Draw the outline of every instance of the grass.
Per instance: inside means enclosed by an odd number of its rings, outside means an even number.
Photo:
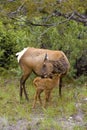
[[[12,76],[7,78],[1,77],[0,82],[0,117],[3,117],[9,120],[9,122],[15,122],[20,119],[26,119],[30,121],[31,119],[31,114],[33,113],[37,115],[41,115],[41,113],[44,114],[44,119],[41,123],[41,127],[40,130],[49,130],[53,127],[56,130],[62,130],[61,125],[57,123],[53,120],[56,119],[64,118],[68,119],[69,117],[77,112],[75,105],[77,102],[81,102],[83,99],[87,98],[87,89],[85,84],[81,85],[75,84],[73,83],[66,85],[62,89],[62,98],[60,98],[58,92],[58,88],[55,88],[52,93],[52,98],[50,103],[47,107],[46,109],[42,108],[37,102],[36,109],[33,110],[32,107],[34,98],[35,90],[33,85],[29,81],[31,80],[28,80],[26,84],[26,88],[28,93],[29,98],[29,102],[26,101],[23,94],[23,99],[22,103],[20,103],[19,90],[19,79],[16,79],[18,78]],[[82,105],[82,109],[84,112],[84,121],[87,122],[87,102],[83,104]],[[76,126],[75,125],[74,130],[80,130],[83,128]],[[42,94],[42,99],[44,98],[44,94]]]
[[[86,130],[86,128],[81,126],[75,126],[73,130]]]
[[[49,117],[49,121],[48,118],[44,118],[46,119],[42,121],[41,124],[41,129],[39,130],[50,130],[50,128],[57,130],[61,130],[61,127],[57,122],[56,123],[54,119],[50,118]]]

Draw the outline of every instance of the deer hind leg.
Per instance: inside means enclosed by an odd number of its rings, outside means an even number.
[[[35,94],[33,106],[32,108],[35,108],[37,100],[38,98],[40,103],[42,106],[42,103],[40,95],[41,94],[43,90],[39,89],[37,89]]]
[[[35,108],[38,96],[38,91],[37,89],[34,97],[34,101],[32,109],[33,108]]]
[[[21,76],[20,83],[20,101],[22,99],[23,91],[22,81],[22,77]]]
[[[25,83],[27,79],[31,73],[31,71],[28,71],[24,73],[20,80],[20,99],[22,99],[23,92],[24,90],[24,93],[26,100],[29,100],[25,87]]]
[[[46,90],[45,92],[45,96],[44,107],[46,107],[47,101],[48,103],[50,98],[51,92],[50,90]]]
[[[28,76],[23,75],[20,81],[20,99],[22,99],[23,92],[24,90],[24,93],[26,100],[29,100],[27,94],[25,87],[25,81],[27,80]]]
[[[38,89],[38,94],[37,92],[38,96],[38,99],[40,103],[41,106],[42,104],[41,96],[40,96],[43,91],[42,89]]]

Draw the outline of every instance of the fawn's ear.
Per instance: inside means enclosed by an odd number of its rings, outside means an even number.
[[[45,55],[44,61],[49,60],[47,53]]]

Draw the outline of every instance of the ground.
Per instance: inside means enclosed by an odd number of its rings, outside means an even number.
[[[30,82],[29,80],[26,84],[26,88],[28,93],[29,98],[29,102],[26,101],[23,94],[23,98],[22,102],[20,102],[19,93],[19,79],[15,78],[16,79],[11,78],[13,79],[6,78],[8,79],[1,78],[0,85],[1,88],[0,93],[0,130],[87,130],[87,85],[86,83],[82,84],[73,83],[65,84],[63,88],[62,89],[62,99],[59,97],[58,92],[58,88],[55,88],[55,90],[53,90],[51,98],[52,98],[46,109],[45,109],[37,103],[35,109],[32,109],[33,99],[35,91],[34,86]],[[42,100],[44,100],[44,94],[42,94]]]

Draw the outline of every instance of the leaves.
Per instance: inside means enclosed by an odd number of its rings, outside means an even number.
[[[29,46],[45,48],[57,50],[61,50],[65,52],[71,64],[71,69],[70,73],[71,75],[75,74],[76,69],[74,67],[77,59],[79,59],[82,55],[83,51],[87,48],[87,27],[82,24],[77,22],[78,21],[73,18],[80,18],[85,19],[83,18],[87,16],[85,15],[86,7],[86,2],[85,0],[83,1],[79,0],[75,1],[73,0],[63,1],[59,3],[55,2],[55,0],[44,0],[46,1],[25,0],[7,1],[3,0],[5,1],[0,1],[1,2],[0,7],[1,10],[0,15],[1,19],[0,20],[0,60],[0,66],[2,66],[6,68],[15,67],[17,66],[17,62],[16,60],[15,53],[20,51],[21,50],[25,47]],[[78,13],[77,11],[76,13],[76,10],[80,12]],[[72,11],[75,11],[73,14]],[[82,15],[79,13],[83,13]],[[70,19],[72,18],[73,20]]]

